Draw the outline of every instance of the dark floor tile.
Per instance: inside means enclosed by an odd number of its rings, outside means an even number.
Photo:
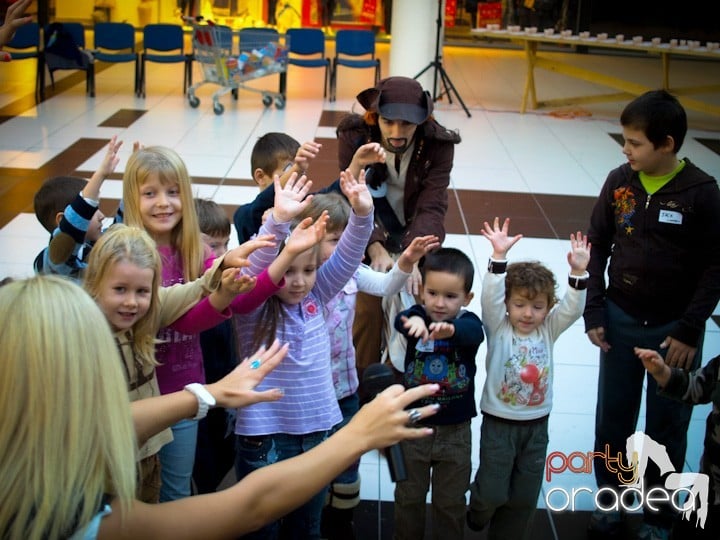
[[[696,140],[720,156],[720,139],[696,138]]]
[[[624,139],[622,135],[623,134],[613,133],[609,133],[608,135],[616,141],[620,146],[624,146]]]
[[[552,514],[552,525],[550,516],[545,509],[538,509],[535,515],[532,527],[531,536],[532,540],[555,540],[554,527],[559,533],[557,537],[560,540],[587,540],[586,527],[590,512],[569,512]],[[394,502],[384,501],[380,503],[380,512],[378,516],[378,501],[362,500],[354,513],[354,530],[357,538],[363,540],[392,540],[394,521],[393,510]],[[466,527],[465,534],[465,540],[486,540],[488,531],[475,532]],[[426,538],[430,538],[429,527],[431,510],[428,504],[426,515],[427,528]]]
[[[548,220],[532,195],[522,193],[458,190],[459,209],[464,215],[469,234],[479,235],[485,221],[491,221],[494,217],[511,218],[511,230],[513,234],[518,233],[537,238],[556,238]]]
[[[549,221],[554,232],[557,238],[562,239],[569,239],[569,235],[578,231],[587,232],[589,225],[589,221],[592,209],[596,201],[596,197],[567,196],[562,195],[537,194],[533,196]]]
[[[319,122],[319,126],[324,127],[336,127],[341,119],[349,113],[347,111],[329,110],[323,110]]]
[[[100,127],[108,127],[127,128],[133,123],[147,112],[146,110],[130,109],[121,109],[99,124]]]
[[[35,170],[22,169],[0,168],[0,191],[3,203],[0,212],[0,228],[3,227],[20,212],[33,212],[33,199],[35,193],[47,178],[59,175],[72,175],[82,163],[108,144],[109,139],[99,139],[81,138],[74,142],[65,150]]]

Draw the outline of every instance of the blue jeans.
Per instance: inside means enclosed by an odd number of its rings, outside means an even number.
[[[675,322],[650,327],[627,314],[615,304],[608,300],[606,338],[612,348],[606,353],[600,351],[600,357],[594,450],[603,455],[594,459],[593,467],[598,487],[608,486],[615,488],[621,484],[618,473],[609,471],[604,459],[607,444],[610,456],[617,457],[620,453],[627,468],[625,456],[627,438],[635,432],[641,404],[643,381],[646,381],[646,423],[644,432],[656,442],[665,446],[669,457],[677,472],[683,471],[687,444],[686,435],[693,406],[657,395],[657,384],[652,376],[646,374],[644,367],[632,350],[635,346],[657,350],[664,356],[664,351],[658,348],[674,326]],[[672,507],[666,506],[657,514],[644,507],[644,519],[647,523],[669,528],[673,519]],[[654,486],[663,486],[659,469],[652,462],[645,471],[645,492]],[[698,346],[692,369],[699,367],[702,354],[702,336]],[[614,500],[600,498],[603,505],[613,504]],[[628,481],[631,473],[625,473]]]
[[[235,465],[238,481],[257,469],[304,453],[318,445],[327,438],[328,432],[324,431],[303,435],[277,434],[250,437],[237,435],[237,456]],[[277,539],[290,540],[319,540],[321,515],[325,500],[327,488],[325,487],[302,506],[283,517],[281,521],[273,523],[242,537],[247,540],[273,540]]]
[[[359,397],[357,392],[338,401],[343,418],[341,422],[331,429],[330,436],[349,423],[352,418],[359,410]],[[358,460],[351,465],[334,479],[333,483],[348,484],[353,484],[359,479],[359,469],[360,461]]]
[[[196,449],[198,421],[190,419],[185,419],[171,427],[174,440],[163,447],[159,453],[161,465],[161,476],[162,484],[160,492],[160,502],[172,501],[190,496],[191,492],[191,481]]]

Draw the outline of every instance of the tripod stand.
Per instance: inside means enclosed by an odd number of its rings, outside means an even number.
[[[442,64],[441,46],[442,12],[443,0],[438,0],[438,14],[436,22],[436,37],[435,58],[413,78],[417,79],[430,69],[434,67],[433,86],[433,94],[432,92],[433,101],[440,99],[443,95],[447,95],[449,103],[452,103],[453,93],[464,110],[468,117],[472,117],[469,111],[444,68]],[[438,74],[440,77],[444,90],[438,94]]]

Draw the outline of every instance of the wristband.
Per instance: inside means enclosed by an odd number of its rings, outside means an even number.
[[[192,383],[185,386],[184,389],[195,395],[198,401],[198,410],[193,419],[195,420],[199,420],[203,418],[207,415],[208,410],[216,405],[216,400],[202,384],[198,383]]]
[[[507,260],[501,261],[497,261],[490,258],[488,262],[488,265],[487,269],[489,273],[497,274],[501,274],[506,272],[507,266]]]
[[[583,290],[587,288],[589,276],[589,273],[585,272],[584,276],[578,276],[568,275],[568,282],[571,287],[577,290]]]

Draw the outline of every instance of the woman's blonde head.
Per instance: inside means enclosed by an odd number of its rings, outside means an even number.
[[[136,477],[135,440],[126,387],[120,357],[105,317],[90,296],[76,284],[58,276],[39,276],[10,283],[0,288],[0,346],[3,356],[0,366],[0,408],[3,418],[0,430],[0,489],[4,495],[0,508],[0,536],[7,538],[37,539],[67,537],[86,524],[97,511],[103,494],[113,494],[125,509],[134,495]]]
[[[156,338],[160,323],[160,308],[158,298],[158,291],[161,284],[161,260],[155,243],[144,230],[122,224],[117,224],[112,226],[105,232],[94,246],[90,254],[83,278],[84,287],[93,298],[97,299],[101,294],[110,269],[118,263],[125,262],[132,264],[142,269],[149,269],[153,271],[152,295],[149,308],[146,314],[136,322],[133,328],[134,351],[144,365],[151,366],[157,365],[154,354]]]
[[[180,253],[183,261],[184,281],[189,282],[200,276],[203,270],[203,257],[204,251],[199,229],[199,224],[193,198],[191,179],[184,162],[173,149],[161,146],[152,146],[136,150],[129,159],[123,177],[123,194],[125,222],[129,225],[144,228],[140,209],[141,189],[150,179],[151,175],[156,174],[161,185],[178,184],[182,209],[182,218],[172,232],[171,239],[172,246]]]

